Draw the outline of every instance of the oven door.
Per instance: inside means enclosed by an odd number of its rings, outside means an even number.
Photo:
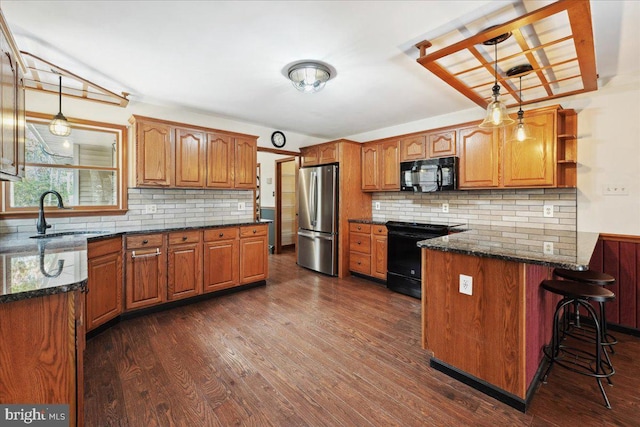
[[[388,272],[415,279],[421,279],[421,251],[416,242],[432,237],[417,234],[401,232],[392,232],[388,232],[387,267]]]

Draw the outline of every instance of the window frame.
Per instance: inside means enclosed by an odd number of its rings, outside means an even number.
[[[113,215],[125,215],[128,210],[127,187],[128,173],[127,169],[128,165],[127,152],[129,139],[127,126],[109,123],[66,117],[72,128],[96,129],[115,133],[120,135],[117,168],[94,167],[79,165],[57,165],[53,167],[65,170],[115,170],[118,182],[116,195],[117,199],[117,205],[98,205],[74,206],[72,210],[64,210],[58,209],[54,206],[44,206],[48,217],[106,216]],[[10,207],[10,195],[9,186],[11,182],[2,182],[0,189],[1,202],[0,211],[0,219],[27,218],[38,217],[38,207]],[[32,112],[26,112],[25,122],[47,123],[52,119],[51,115]],[[51,164],[29,163],[25,161],[25,167],[51,167]]]

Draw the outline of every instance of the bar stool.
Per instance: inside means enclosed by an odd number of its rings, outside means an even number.
[[[616,281],[614,277],[608,274],[592,270],[580,271],[559,268],[555,268],[553,272],[554,275],[561,278],[591,285],[602,286],[602,287],[614,285]],[[613,346],[618,342],[616,338],[607,332],[606,310],[603,302],[599,302],[600,323],[603,345],[608,345],[612,354],[615,353]],[[576,316],[580,316],[578,312],[575,312]]]
[[[552,343],[542,349],[550,364],[542,377],[542,382],[546,384],[549,373],[553,365],[556,364],[577,373],[596,378],[600,390],[605,402],[605,406],[610,410],[611,406],[601,381],[605,377],[612,386],[610,378],[615,372],[607,351],[602,341],[602,335],[600,327],[600,321],[590,301],[603,303],[615,299],[615,295],[605,288],[567,280],[545,280],[540,283],[544,290],[563,296],[556,306],[554,314]],[[574,346],[567,339],[567,329],[575,319],[568,319],[568,312],[572,306],[583,307],[592,316],[594,324],[593,352]]]

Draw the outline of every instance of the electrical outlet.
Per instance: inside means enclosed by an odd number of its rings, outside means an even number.
[[[238,210],[241,211],[245,210],[246,207],[245,202],[238,202]]]
[[[449,211],[449,204],[447,203],[442,203],[442,212],[444,213],[448,213]]]
[[[553,242],[544,242],[543,245],[543,253],[546,255],[553,255]]]
[[[460,273],[459,278],[459,292],[463,294],[470,295],[472,295],[472,290],[473,278],[470,276],[465,275]]]
[[[375,202],[375,205],[374,203],[375,210],[380,210],[380,202]]]
[[[543,217],[552,218],[554,215],[554,205],[544,205],[543,210]]]
[[[146,204],[145,207],[144,213],[147,214],[152,214],[157,212],[157,206],[154,204]]]
[[[606,195],[628,195],[629,193],[628,187],[625,185],[620,185],[608,184],[603,187],[603,194]]]
[[[449,236],[447,235],[444,236],[442,236],[441,239],[443,242],[448,242],[449,240]]]

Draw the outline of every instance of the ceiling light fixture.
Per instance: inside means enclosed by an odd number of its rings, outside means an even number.
[[[71,127],[65,116],[62,113],[62,85],[61,81],[63,76],[59,76],[59,112],[52,120],[49,125],[49,129],[52,134],[59,136],[66,136],[70,135],[71,131]]]
[[[514,123],[514,120],[509,117],[505,104],[498,100],[500,93],[500,87],[498,84],[498,76],[497,67],[498,63],[497,48],[498,44],[508,39],[513,34],[509,32],[483,42],[484,45],[494,45],[495,49],[495,63],[494,76],[495,80],[492,89],[492,95],[494,99],[487,107],[486,115],[484,121],[478,126],[482,128],[501,127]]]
[[[515,66],[508,70],[506,74],[510,77],[515,76],[519,76],[519,109],[517,115],[517,124],[515,128],[511,139],[520,142],[533,139],[530,135],[524,122],[524,112],[522,109],[522,77],[532,71],[533,67],[529,64],[523,64]]]
[[[288,76],[295,88],[302,92],[316,92],[320,91],[331,77],[331,73],[328,67],[318,62],[303,62],[291,66],[288,71]]]

